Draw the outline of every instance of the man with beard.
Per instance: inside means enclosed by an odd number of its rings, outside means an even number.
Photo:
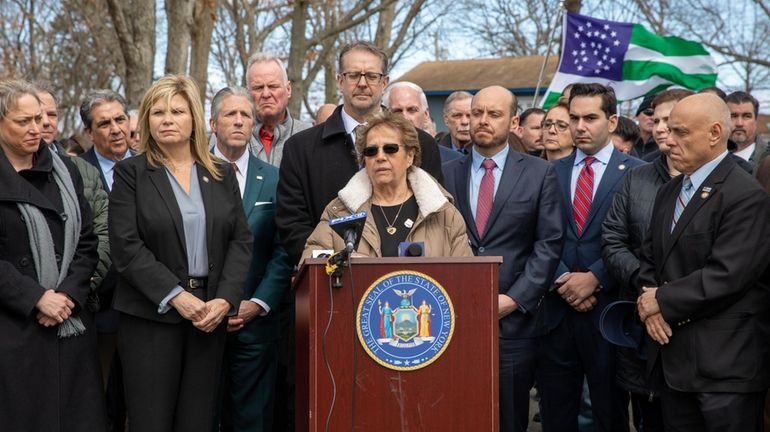
[[[503,263],[499,271],[499,357],[500,429],[504,431],[525,431],[528,423],[529,394],[534,382],[537,346],[542,333],[536,319],[539,303],[551,284],[561,251],[566,223],[558,181],[553,166],[547,161],[514,151],[509,145],[509,131],[516,123],[516,97],[508,90],[498,85],[480,90],[473,98],[471,106],[470,127],[473,144],[468,155],[445,164],[446,188],[455,198],[455,204],[463,215],[474,254],[478,256],[503,256]]]
[[[758,161],[761,154],[766,150],[766,146],[763,146],[756,142],[757,134],[757,121],[759,105],[758,100],[746,92],[741,91],[737,91],[728,95],[726,100],[730,113],[732,130],[729,138],[737,145],[733,153],[751,164],[753,168]]]

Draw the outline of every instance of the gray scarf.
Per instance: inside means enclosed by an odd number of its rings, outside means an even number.
[[[81,215],[77,195],[69,171],[57,154],[51,150],[53,165],[53,176],[60,192],[64,211],[63,215],[64,223],[64,245],[62,255],[61,268],[57,268],[54,244],[51,233],[44,215],[37,207],[26,203],[17,204],[26,225],[38,282],[42,286],[47,289],[52,289],[59,286],[66,276],[75,253],[80,234],[81,224]],[[60,324],[58,330],[58,337],[63,338],[82,335],[85,331],[85,327],[80,318],[76,316],[71,316]]]

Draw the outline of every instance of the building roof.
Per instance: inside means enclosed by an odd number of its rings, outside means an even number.
[[[491,85],[500,85],[517,93],[527,93],[534,94],[544,56],[526,56],[524,57],[510,57],[485,59],[433,61],[421,63],[400,77],[395,81],[409,81],[421,86],[427,95],[448,94],[457,90],[475,91]],[[545,91],[555,72],[559,59],[558,55],[550,55],[541,86],[541,92]]]

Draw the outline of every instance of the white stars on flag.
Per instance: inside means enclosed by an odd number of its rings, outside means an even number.
[[[575,70],[598,75],[611,70],[617,63],[618,53],[612,52],[618,50],[613,47],[621,47],[621,42],[618,38],[619,32],[609,24],[599,24],[586,22],[571,29],[575,40],[574,44],[570,43],[574,48],[567,48],[568,52],[572,56],[568,58],[574,66]]]

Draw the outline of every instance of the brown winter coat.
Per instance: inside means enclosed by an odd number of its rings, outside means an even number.
[[[421,241],[425,243],[425,256],[433,257],[448,256],[473,256],[466,232],[466,227],[462,216],[452,203],[453,197],[437,183],[435,179],[420,168],[410,167],[407,176],[407,181],[415,196],[419,210],[418,216],[407,237],[406,241],[412,242]],[[372,185],[365,170],[360,170],[325,208],[320,221],[306,242],[303,258],[310,257],[313,250],[332,249],[336,251],[344,249],[343,239],[333,232],[329,225],[329,220],[363,211],[368,212],[361,240],[356,250],[357,254],[373,257],[381,257],[380,238],[375,221],[370,212],[371,208]]]

